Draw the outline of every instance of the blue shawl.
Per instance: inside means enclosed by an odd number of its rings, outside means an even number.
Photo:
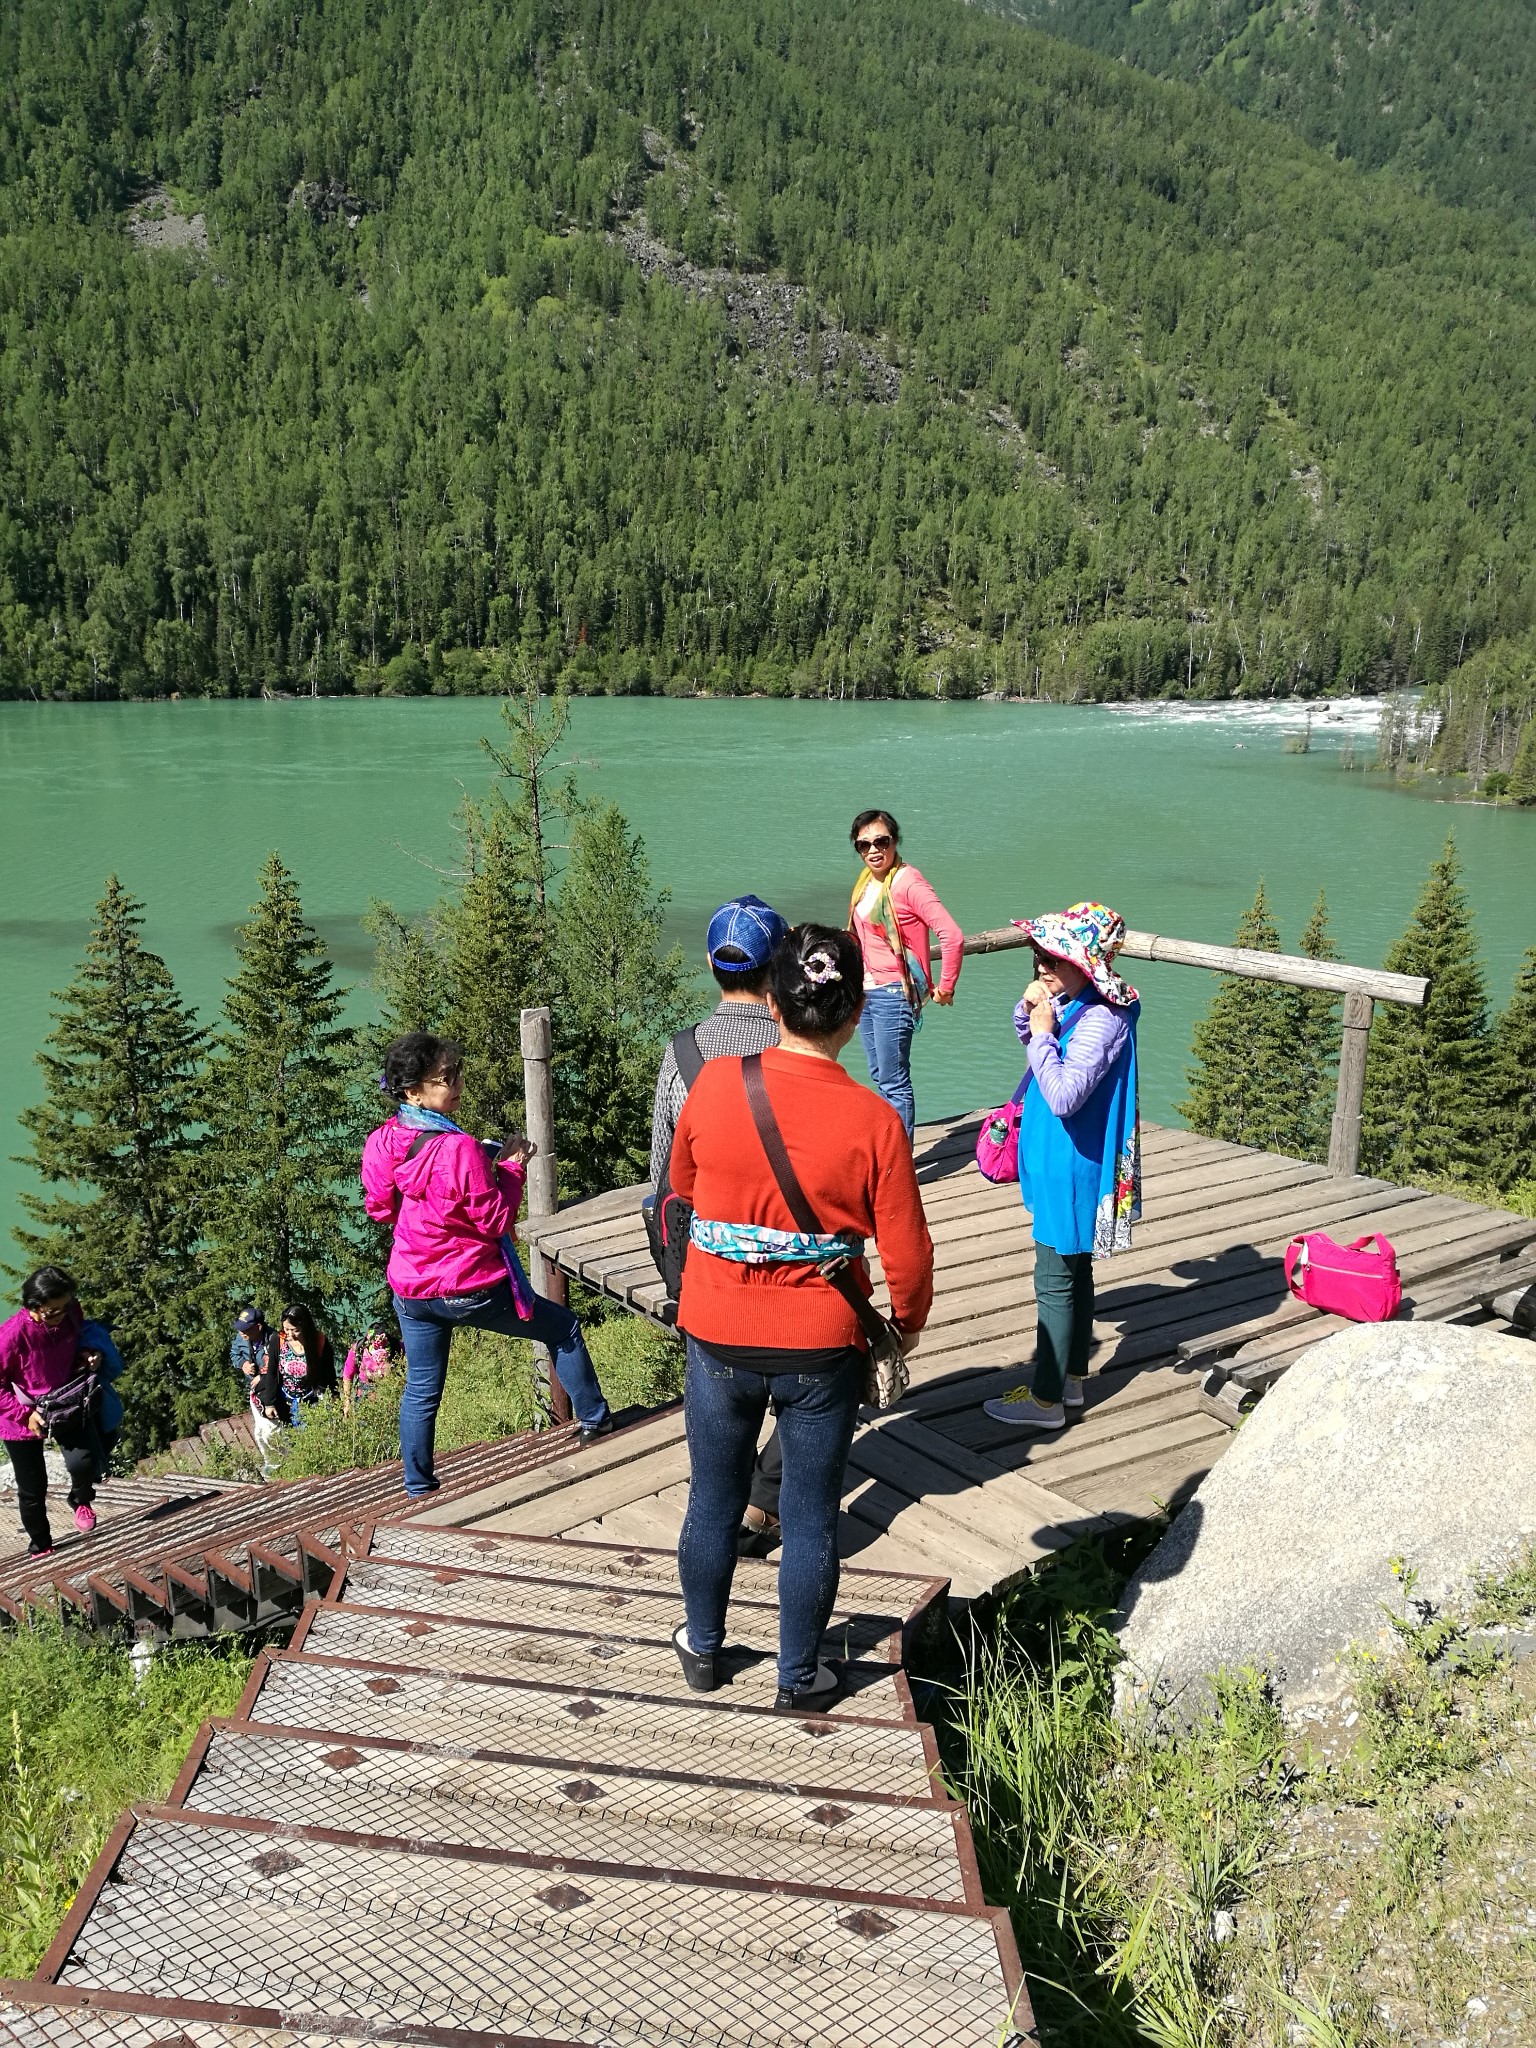
[[[1066,1256],[1087,1252],[1099,1259],[1131,1247],[1131,1227],[1141,1214],[1141,1167],[1136,1037],[1139,1001],[1125,1009],[1132,1029],[1107,1074],[1077,1111],[1063,1120],[1052,1111],[1037,1084],[1026,1089],[1019,1134],[1019,1174],[1024,1203],[1031,1213],[1034,1239]],[[1062,1037],[1090,1005],[1081,995],[1064,1006],[1058,1023]]]
[[[526,1321],[532,1314],[536,1297],[520,1261],[512,1232],[504,1233],[499,1242],[515,1306],[520,1319]],[[397,1121],[408,1129],[471,1135],[443,1114],[409,1103],[402,1103],[397,1110]]]

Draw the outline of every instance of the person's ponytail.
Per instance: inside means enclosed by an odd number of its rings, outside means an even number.
[[[857,1013],[864,993],[863,955],[857,942],[847,931],[809,922],[792,928],[776,950],[770,970],[770,989],[784,1025],[796,1036],[825,1037],[840,1031]]]

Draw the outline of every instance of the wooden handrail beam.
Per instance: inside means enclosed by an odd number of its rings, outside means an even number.
[[[1187,966],[1254,979],[1420,1007],[1426,1003],[1430,984],[1426,978],[1364,968],[1339,962],[1178,939],[1128,930],[1120,956]],[[1014,925],[966,935],[963,949],[967,955],[1025,948],[1031,943],[1026,934]]]

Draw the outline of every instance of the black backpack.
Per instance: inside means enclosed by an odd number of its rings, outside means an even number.
[[[666,1288],[668,1298],[662,1320],[674,1321],[694,1212],[693,1207],[671,1191],[669,1168],[642,1211],[652,1256]],[[701,1073],[705,1061],[698,1047],[695,1028],[681,1030],[671,1041],[671,1049],[686,1096]]]

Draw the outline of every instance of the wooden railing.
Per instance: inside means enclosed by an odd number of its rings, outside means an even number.
[[[1129,929],[1119,956],[1184,966],[1344,995],[1342,1038],[1328,1165],[1335,1174],[1350,1176],[1358,1170],[1362,1102],[1368,1040],[1377,1000],[1422,1007],[1428,998],[1428,979],[1359,967],[1344,963],[1170,938]],[[967,955],[1029,948],[1031,940],[1015,925],[966,936],[963,949]]]

